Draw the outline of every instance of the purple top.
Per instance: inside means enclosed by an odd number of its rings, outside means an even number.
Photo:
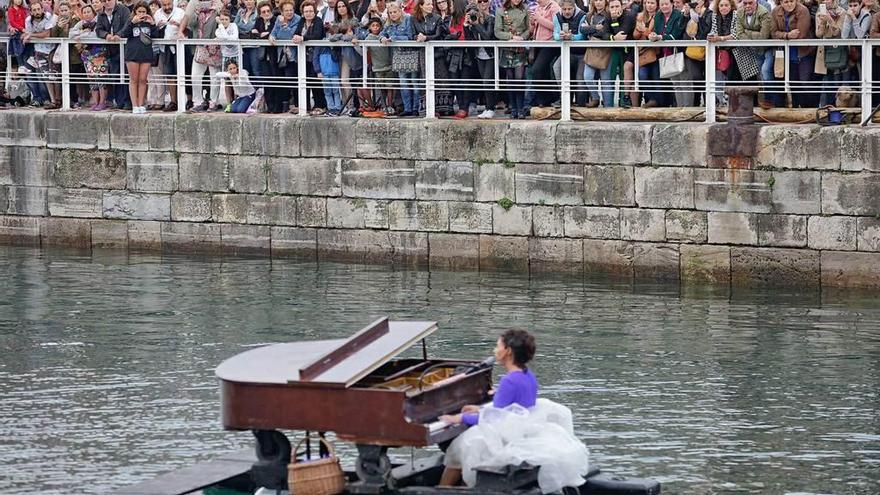
[[[538,383],[533,373],[528,369],[525,371],[513,371],[502,377],[493,398],[493,406],[497,408],[503,408],[512,404],[517,404],[523,407],[529,408],[533,407],[536,403],[538,388]],[[462,423],[472,426],[477,424],[479,420],[479,413],[467,413],[462,416]]]

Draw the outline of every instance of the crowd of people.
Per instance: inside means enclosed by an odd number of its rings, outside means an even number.
[[[713,67],[706,67],[706,47],[602,47],[602,41],[847,39],[880,38],[880,8],[875,0],[661,0],[247,0],[2,0],[10,2],[1,9],[0,32],[8,35],[0,60],[6,77],[0,104],[26,104],[53,109],[61,107],[62,90],[59,73],[65,57],[58,45],[45,38],[69,38],[70,101],[76,108],[129,110],[134,113],[177,111],[179,105],[190,111],[299,113],[301,104],[310,115],[412,117],[425,114],[426,51],[417,44],[438,41],[594,41],[571,47],[572,103],[589,107],[688,107],[704,105],[706,70],[714,70],[719,87],[738,81],[754,81],[762,87],[758,102],[763,108],[833,106],[839,87],[862,84],[860,47],[841,45],[791,47],[788,56],[791,93],[785,93],[779,81],[783,76],[785,55],[781,47],[719,47]],[[502,107],[512,119],[524,118],[531,107],[560,105],[559,83],[562,73],[560,48],[512,46],[499,49],[445,43],[433,49],[436,113],[440,116],[493,118]],[[297,86],[301,49],[306,50],[307,101],[300,101]],[[181,58],[176,45],[153,40],[213,40],[183,46]],[[875,51],[872,80],[880,80],[880,49]],[[339,45],[301,47],[301,41],[329,40]],[[185,74],[185,94],[178,94],[177,73]],[[248,46],[247,40],[267,40],[259,46]],[[634,85],[637,65],[640,92]],[[724,105],[723,91],[715,97]]]

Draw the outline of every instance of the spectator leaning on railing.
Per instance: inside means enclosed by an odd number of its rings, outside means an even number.
[[[156,27],[160,30],[162,39],[169,40],[185,39],[186,35],[185,11],[174,5],[174,0],[161,0],[161,7],[154,15]],[[177,110],[178,101],[177,86],[175,77],[178,71],[177,62],[177,48],[172,45],[160,45],[159,66],[161,72],[166,78],[166,86],[170,101],[163,107],[163,111],[169,112]]]
[[[783,40],[795,40],[812,38],[812,19],[808,8],[796,0],[781,0],[780,4],[771,12],[771,35],[774,39]],[[790,47],[789,52],[790,80],[793,91],[792,98],[793,107],[810,108],[816,107],[816,99],[809,88],[810,81],[813,79],[816,48],[808,46]]]
[[[55,47],[52,43],[34,43],[32,56],[24,60],[30,73],[28,80],[28,86],[33,96],[33,102],[38,106],[43,106],[48,109],[60,108],[54,85],[48,82],[51,77],[52,67],[51,54]],[[49,38],[51,29],[54,25],[54,16],[50,13],[44,12],[42,3],[36,2],[30,6],[30,15],[25,22],[25,30],[21,41],[26,44],[35,39]]]
[[[130,14],[130,9],[116,0],[104,0],[103,5],[103,12],[99,14],[95,32],[99,38],[112,42],[117,42],[122,39],[119,33],[128,21]],[[113,100],[117,108],[125,110],[132,110],[132,107],[127,87],[121,84],[115,84],[107,97]],[[118,75],[124,68],[120,55],[119,45],[112,43],[107,48],[109,57],[108,62],[108,71],[111,76]]]
[[[780,96],[771,90],[774,79],[774,73],[775,49],[760,47],[739,47],[732,50],[735,62],[742,79],[748,81],[759,75],[763,83],[762,95],[759,99],[759,105],[763,108],[771,108],[782,104]],[[767,8],[758,4],[758,0],[741,0],[742,5],[737,11],[733,29],[734,40],[765,40],[770,38],[771,32],[771,17]]]
[[[837,91],[847,76],[849,64],[849,51],[846,45],[818,47],[815,65],[815,73],[823,75],[823,89],[820,99],[819,106],[825,106],[834,103]],[[820,39],[840,39],[846,14],[844,10],[837,4],[837,0],[824,0],[824,9],[820,9],[815,19],[816,37]]]

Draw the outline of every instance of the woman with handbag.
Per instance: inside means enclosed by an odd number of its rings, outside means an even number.
[[[420,96],[416,80],[419,74],[421,53],[418,49],[395,47],[392,52],[392,70],[398,77],[404,110],[399,116],[406,117],[418,116]],[[386,9],[388,17],[381,33],[382,43],[389,44],[395,41],[408,41],[415,39],[415,32],[413,28],[411,16],[404,13],[400,5],[396,2],[387,2]]]
[[[525,66],[527,62],[527,51],[523,46],[509,49],[501,49],[499,62],[503,78],[510,82],[508,86],[508,104],[510,108],[511,118],[516,119],[524,118],[523,112],[525,81]],[[527,40],[529,36],[528,12],[524,4],[524,0],[504,0],[502,8],[496,11],[496,20],[494,28],[494,34],[496,39],[504,41],[520,41]]]
[[[708,9],[701,19],[710,16],[710,28],[706,38],[711,43],[728,41],[733,39],[732,30],[736,13],[734,0],[714,0],[712,9]],[[716,49],[716,65],[715,69],[717,82],[716,101],[720,104],[726,104],[726,95],[722,92],[726,81],[737,81],[741,79],[737,70],[736,65],[732,63],[733,58],[730,49]]]
[[[266,88],[269,94],[267,107],[271,113],[282,113],[286,104],[289,112],[298,115],[298,92],[294,83],[297,79],[297,47],[289,46],[274,46],[277,41],[295,41],[295,36],[302,23],[302,18],[295,13],[295,5],[293,0],[285,0],[280,5],[281,15],[275,18],[271,33],[267,38],[274,47],[270,53],[271,57],[270,64],[272,75],[276,78],[270,81],[271,88]]]
[[[598,75],[602,81],[602,99],[606,107],[613,107],[613,83],[610,79],[610,68],[611,48],[598,48],[588,47],[585,52],[584,80],[589,92],[589,99],[587,106],[593,108],[599,106],[599,89],[595,81]],[[607,9],[607,0],[592,0],[587,14],[580,28],[580,32],[586,39],[596,42],[610,39],[610,15]]]
[[[639,62],[639,79],[643,88],[645,88],[644,95],[645,102],[644,107],[649,108],[658,106],[659,97],[656,91],[659,78],[659,69],[657,48],[639,48],[638,52]],[[658,12],[657,5],[657,0],[643,0],[642,5],[643,10],[637,14],[634,36],[635,40],[646,40],[654,31],[654,20]],[[633,105],[637,107],[640,105],[640,95],[636,92],[632,99]]]
[[[219,106],[219,81],[214,76],[220,69],[222,60],[220,46],[215,44],[199,45],[195,47],[191,72],[192,88],[193,112],[202,112],[215,109]],[[190,29],[195,39],[214,39],[218,21],[217,17],[222,4],[222,0],[192,0],[187,4],[186,15]],[[207,71],[210,77],[209,100],[205,101],[203,91],[203,79]]]
[[[323,21],[317,17],[317,8],[314,0],[304,0],[301,5],[302,19],[292,40],[297,43],[313,40],[324,40],[325,32]],[[307,84],[307,102],[299,102],[299,105],[313,103],[310,115],[317,116],[326,114],[327,104],[322,85]],[[307,47],[306,51],[307,69],[307,79],[313,81],[317,80],[317,74],[314,67],[314,47]]]
[[[668,80],[678,76],[684,72],[684,53],[672,48],[661,48],[660,52],[662,56],[658,59],[660,71],[660,78],[658,96],[658,104],[662,107],[669,107],[673,105],[673,84],[661,80]],[[683,39],[686,21],[681,12],[673,8],[671,0],[658,0],[659,14],[655,16],[654,32],[649,35],[650,41],[671,40],[679,40]]]
[[[416,34],[415,40],[419,42],[428,42],[446,39],[446,24],[442,18],[434,12],[435,8],[432,0],[416,0],[412,13],[413,27]],[[446,67],[445,49],[437,47],[434,51],[434,72],[435,84],[441,87],[446,84],[449,77]],[[435,94],[435,111],[438,116],[449,116],[453,114],[453,98],[451,92],[438,90]],[[443,5],[447,5],[444,0]]]
[[[823,74],[823,90],[820,98],[819,107],[835,104],[836,94],[843,81],[847,80],[847,75],[849,64],[848,56],[849,52],[847,46],[843,45],[825,46],[818,48],[814,71],[818,74]],[[825,9],[820,10],[815,18],[816,32],[816,37],[820,39],[841,39],[843,24],[846,17],[845,11],[838,5],[836,0],[824,0]]]
[[[127,38],[125,49],[125,58],[129,76],[129,93],[132,104],[132,114],[142,114],[146,113],[145,103],[147,92],[148,73],[155,57],[152,45],[152,39],[157,33],[154,22],[146,2],[140,1],[131,9],[131,16],[128,21],[118,34],[121,38]]]

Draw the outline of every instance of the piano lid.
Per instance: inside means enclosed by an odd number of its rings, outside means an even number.
[[[340,387],[349,387],[360,380],[415,343],[433,333],[437,328],[436,322],[404,321],[390,321],[386,316],[375,321],[348,339],[336,346],[314,361],[299,369],[299,379],[289,380]]]

